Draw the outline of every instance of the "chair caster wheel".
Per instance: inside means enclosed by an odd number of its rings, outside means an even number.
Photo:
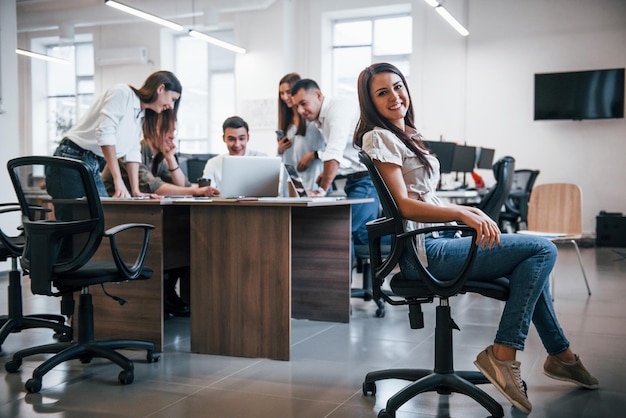
[[[158,362],[160,358],[160,354],[159,353],[155,353],[151,351],[148,351],[146,358],[147,362],[150,363]]]
[[[385,310],[384,308],[380,308],[376,310],[376,317],[381,318],[385,317]]]
[[[80,362],[83,364],[87,364],[91,362],[93,358],[93,356],[91,355],[81,355],[79,358]]]
[[[131,384],[134,380],[134,372],[131,370],[124,370],[119,373],[118,378],[119,382],[124,385],[126,385]]]
[[[395,411],[388,411],[384,409],[383,409],[379,412],[378,417],[379,418],[395,418],[396,416]]]
[[[26,381],[25,385],[25,389],[30,393],[36,393],[40,391],[42,387],[42,383],[41,380],[32,378]]]
[[[9,373],[13,373],[18,371],[21,366],[22,362],[21,358],[18,360],[11,360],[6,363],[5,364],[5,370]]]
[[[374,396],[376,393],[376,386],[375,382],[363,382],[362,387],[363,395],[366,396]]]

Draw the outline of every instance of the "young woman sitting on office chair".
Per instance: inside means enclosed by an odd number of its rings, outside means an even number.
[[[521,379],[519,362],[515,360],[517,350],[523,350],[532,319],[548,355],[544,365],[544,374],[555,379],[569,381],[591,390],[598,387],[598,380],[587,371],[576,354],[572,350],[556,317],[549,289],[549,276],[556,260],[556,249],[552,243],[542,238],[512,234],[501,235],[498,225],[479,209],[466,206],[446,205],[435,196],[439,167],[438,160],[426,149],[414,124],[412,103],[405,78],[397,68],[387,62],[370,65],[361,72],[358,81],[358,92],[361,114],[355,133],[355,144],[369,154],[384,180],[407,223],[407,229],[460,221],[478,231],[479,249],[469,277],[473,280],[491,280],[506,276],[510,283],[510,295],[505,305],[494,343],[479,354],[475,364],[515,407],[528,414],[533,407],[527,397],[525,382]],[[458,237],[454,234],[442,233],[438,236],[428,236],[418,246],[421,254],[426,256],[428,269],[437,277],[445,279],[459,269],[468,245],[464,243],[469,237]],[[400,267],[404,278],[420,280],[412,258],[408,256],[400,259]]]

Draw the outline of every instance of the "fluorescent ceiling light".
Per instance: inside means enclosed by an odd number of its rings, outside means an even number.
[[[44,60],[56,63],[65,64],[69,64],[70,62],[69,61],[64,59],[43,54],[33,52],[21,49],[17,48],[19,49],[16,49],[16,53],[21,55],[26,56],[33,58]]]
[[[177,31],[182,31],[184,27],[176,23],[156,16],[131,7],[112,0],[105,0],[106,5],[127,13],[141,18],[161,25]]]
[[[425,1],[428,5],[432,7],[436,7],[440,5],[439,4],[437,0],[425,0]]]
[[[189,30],[189,35],[195,38],[203,40],[207,42],[221,47],[237,53],[243,54],[247,53],[245,49],[240,47],[218,39],[195,30]]]
[[[468,36],[469,34],[468,30],[455,19],[443,6],[439,5],[435,9],[439,14],[441,16],[459,33],[463,36]]]

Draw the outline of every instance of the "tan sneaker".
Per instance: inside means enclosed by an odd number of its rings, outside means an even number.
[[[572,364],[568,364],[561,361],[555,356],[549,355],[544,364],[544,374],[549,377],[558,380],[571,382],[588,389],[597,389],[599,384],[598,379],[592,376],[586,369],[580,360],[577,354],[576,357],[576,362]]]
[[[521,379],[520,372],[520,361],[498,361],[493,354],[493,346],[490,345],[478,355],[474,364],[485,376],[517,409],[526,414],[531,412],[532,406],[527,396],[526,383]]]

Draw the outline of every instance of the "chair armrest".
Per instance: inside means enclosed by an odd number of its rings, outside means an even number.
[[[396,304],[393,300],[380,291],[380,287],[388,275],[398,262],[403,250],[410,251],[424,283],[432,293],[441,297],[448,297],[458,294],[464,285],[477,252],[477,247],[476,243],[477,233],[474,229],[463,225],[441,225],[414,230],[393,235],[391,239],[397,241],[392,246],[392,253],[384,260],[377,258],[372,260],[372,267],[375,274],[375,291],[390,304]],[[433,276],[421,262],[413,238],[418,235],[428,234],[437,231],[460,231],[472,237],[463,266],[453,280],[441,280]],[[373,232],[373,239],[370,243],[370,253],[380,255],[380,236],[389,235],[389,226],[394,220],[380,219],[368,224],[368,233]]]
[[[443,225],[419,229],[403,233],[398,237],[404,240],[411,250],[415,263],[427,286],[434,294],[443,297],[448,297],[456,295],[464,285],[468,274],[477,253],[477,247],[476,243],[477,233],[474,229],[463,225]],[[431,233],[438,231],[460,231],[472,237],[469,247],[467,255],[463,266],[454,279],[450,280],[440,280],[433,276],[422,263],[417,254],[417,249],[413,240],[407,239],[417,235]]]
[[[154,229],[154,225],[135,223],[130,223],[126,224],[122,224],[108,229],[104,232],[104,236],[109,238],[112,255],[115,263],[119,271],[129,280],[136,279],[141,273],[147,252],[149,241],[150,230]],[[144,231],[144,235],[141,248],[132,266],[130,266],[123,261],[117,245],[116,236],[119,232],[141,227]]]

